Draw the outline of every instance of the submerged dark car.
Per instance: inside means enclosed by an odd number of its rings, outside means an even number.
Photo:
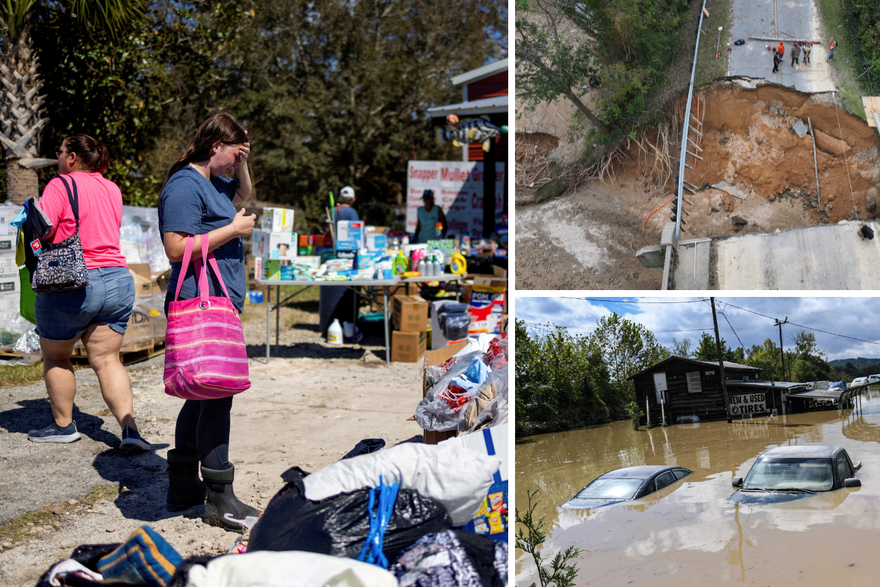
[[[733,477],[732,485],[740,489],[729,498],[735,502],[756,504],[765,503],[777,503],[801,498],[821,492],[827,492],[846,487],[861,487],[861,481],[855,477],[855,473],[861,468],[861,462],[853,463],[845,449],[839,447],[823,446],[786,446],[772,449],[760,455],[745,478]]]
[[[618,469],[605,474],[597,478],[560,507],[564,509],[571,509],[594,508],[630,500],[639,499],[662,489],[689,475],[691,471],[685,468],[677,466],[652,466],[646,465]]]

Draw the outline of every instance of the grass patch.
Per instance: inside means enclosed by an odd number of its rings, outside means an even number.
[[[115,499],[119,494],[118,488],[104,485],[100,485],[92,488],[89,495],[73,504],[66,502],[55,504],[50,504],[37,511],[27,513],[0,527],[0,543],[10,543],[14,546],[25,542],[37,533],[33,529],[51,527],[55,530],[62,530],[64,523],[64,514],[88,509],[102,499]]]
[[[694,86],[698,87],[711,82],[718,78],[726,76],[728,64],[727,42],[733,43],[734,39],[730,38],[729,28],[730,0],[707,0],[706,9],[709,13],[709,18],[704,17],[697,60],[697,65],[694,77]],[[724,27],[718,44],[718,26]],[[721,56],[716,58],[716,45],[719,45]]]
[[[31,365],[0,366],[0,389],[29,385],[38,382],[43,381],[44,377],[43,372],[43,364],[41,360]],[[73,363],[73,367],[74,371],[90,368],[87,363]]]
[[[819,9],[825,30],[825,35],[822,42],[827,50],[827,44],[833,36],[838,42],[838,46],[835,50],[835,55],[832,61],[833,73],[835,80],[839,85],[840,95],[844,102],[845,109],[852,114],[865,118],[866,114],[861,99],[862,95],[869,95],[860,87],[857,77],[863,72],[856,72],[857,63],[853,51],[856,41],[851,36],[845,13],[838,0],[818,0]]]

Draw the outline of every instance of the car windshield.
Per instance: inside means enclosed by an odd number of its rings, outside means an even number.
[[[773,460],[759,460],[753,467],[744,481],[742,489],[784,490],[789,489],[815,491],[826,491],[833,488],[833,476],[831,460],[825,459],[775,459]]]
[[[597,479],[577,494],[576,499],[628,499],[633,498],[644,480],[631,478],[609,478],[605,479]]]

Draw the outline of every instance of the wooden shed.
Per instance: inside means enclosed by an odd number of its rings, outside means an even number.
[[[665,421],[670,424],[683,421],[692,421],[694,416],[702,421],[727,419],[718,363],[672,356],[630,377],[634,381],[636,402],[647,415],[640,420],[645,425],[649,418],[652,424],[658,425]],[[762,369],[729,362],[724,362],[726,380],[739,382],[758,381]]]

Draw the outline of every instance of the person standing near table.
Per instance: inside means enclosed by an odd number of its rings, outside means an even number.
[[[336,222],[341,221],[358,221],[359,217],[357,212],[352,206],[355,200],[355,194],[353,188],[347,186],[342,188],[340,195],[340,200],[337,207],[334,225],[334,232],[337,228]]]
[[[118,186],[101,175],[109,168],[109,154],[106,147],[88,135],[78,134],[65,138],[58,152],[58,173],[76,184],[80,238],[89,281],[85,288],[66,292],[36,294],[35,317],[43,358],[43,370],[54,421],[44,429],[28,431],[28,440],[43,443],[70,443],[81,437],[73,420],[76,380],[70,359],[76,341],[81,340],[86,349],[89,363],[97,375],[102,396],[122,429],[121,449],[149,452],[151,446],[139,435],[133,413],[133,400],[129,376],[121,362],[119,353],[135,299],[134,282],[120,249],[120,230],[122,215],[122,196]],[[43,240],[58,243],[72,236],[78,229],[67,192],[60,178],[54,178],[47,184],[39,203],[54,229]]]
[[[256,217],[242,209],[237,212],[234,206],[248,200],[253,189],[247,165],[250,146],[246,131],[230,113],[217,112],[202,123],[185,153],[171,168],[161,194],[159,208],[159,223],[166,254],[173,265],[165,305],[166,314],[176,292],[178,280],[184,279],[179,299],[191,299],[199,296],[193,268],[181,268],[187,237],[196,236],[191,258],[201,259],[201,238],[208,238],[208,249],[213,252],[231,300],[239,313],[243,311],[246,281],[242,238],[252,235]],[[169,511],[180,511],[206,502],[204,522],[239,532],[246,516],[260,516],[259,510],[240,501],[233,492],[234,466],[228,461],[232,397],[201,400],[185,400],[178,416],[175,431],[175,447],[168,452],[169,487],[166,500]],[[209,270],[209,295],[223,295],[219,282]],[[199,462],[203,483],[199,480]],[[232,172],[234,177],[221,177]]]
[[[417,223],[415,232],[416,242],[421,244],[426,243],[430,240],[442,239],[448,229],[447,221],[441,208],[435,205],[434,198],[434,192],[430,189],[425,189],[422,196],[424,206],[418,208],[417,213]],[[441,226],[441,230],[436,229],[438,222]]]

